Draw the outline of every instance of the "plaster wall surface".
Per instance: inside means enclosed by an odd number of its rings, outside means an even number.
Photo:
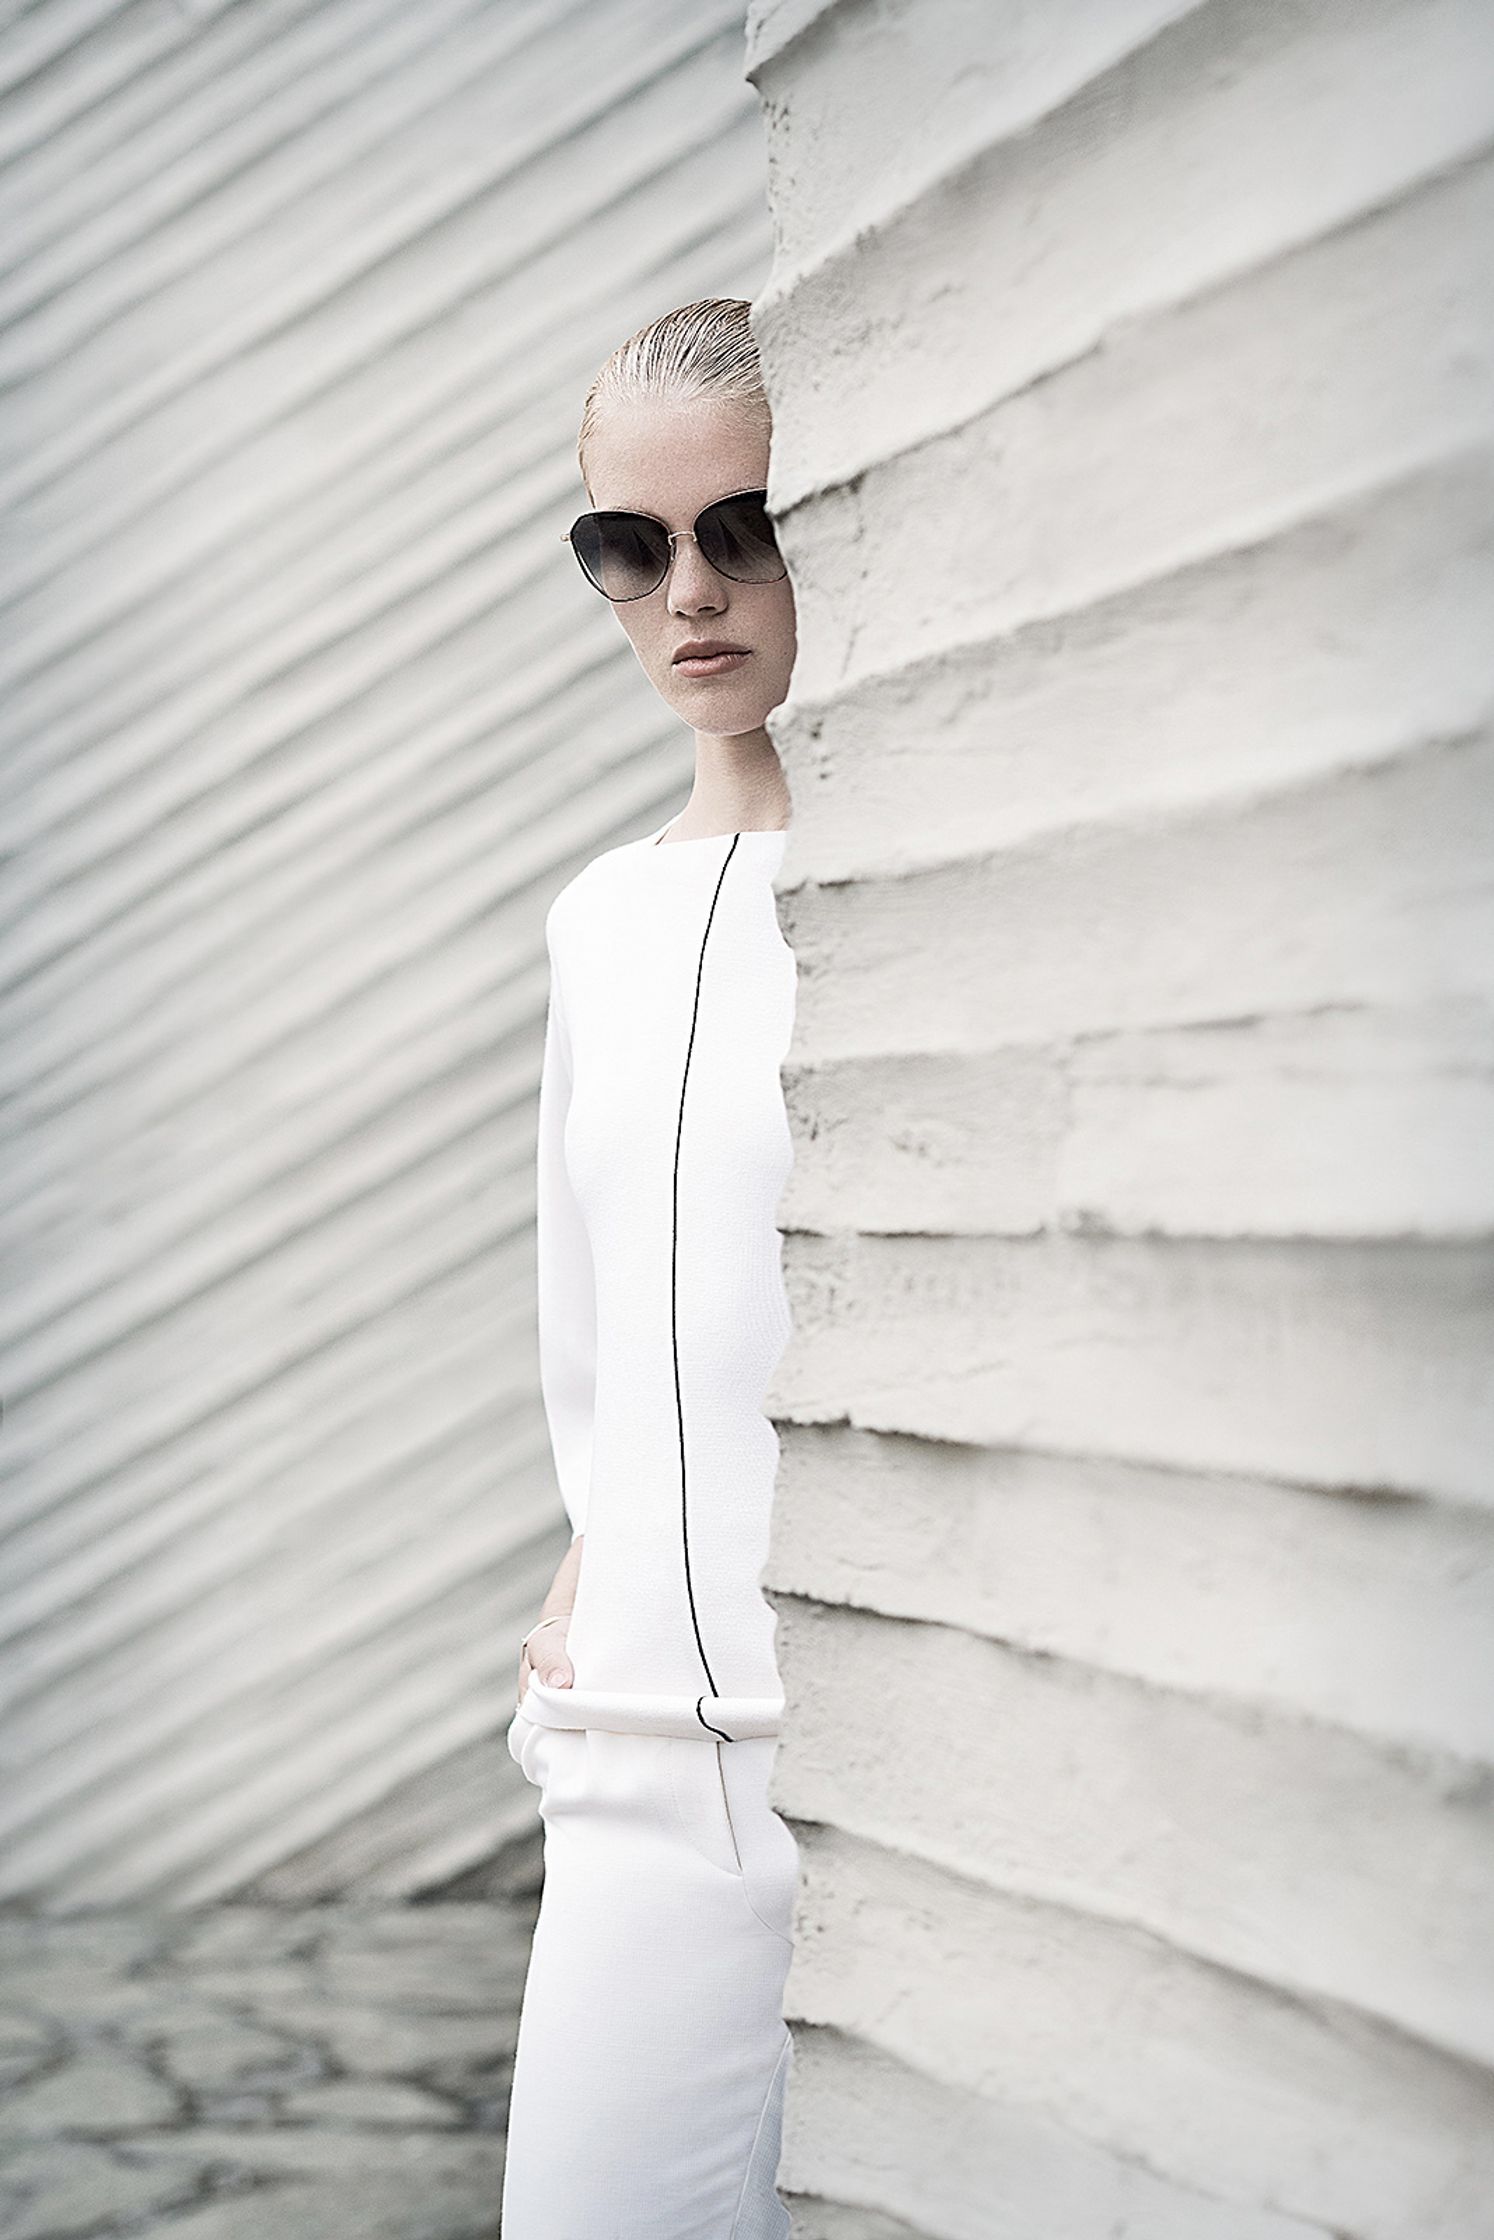
[[[776,259],[753,313],[775,412],[774,503],[800,603],[800,661],[774,727],[795,800],[778,901],[801,977],[787,1081],[796,1161],[783,1209],[795,1332],[770,1398],[783,1450],[768,1576],[791,1715],[773,1780],[804,1857],[789,2010],[797,2044],[781,2182],[812,2240],[1485,2240],[1494,2227],[1494,1035],[1494,601],[1494,23],[1470,0],[759,1],[748,17],[748,68],[765,116]]]

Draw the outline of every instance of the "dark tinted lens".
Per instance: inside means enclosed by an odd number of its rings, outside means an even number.
[[[610,598],[624,600],[642,596],[658,586],[666,571],[669,549],[667,535],[661,526],[644,516],[617,512],[583,514],[572,527],[571,541],[580,563],[592,582]]]
[[[787,573],[765,505],[765,494],[749,493],[720,500],[701,513],[696,526],[702,553],[712,567],[733,580],[752,583],[778,580]]]

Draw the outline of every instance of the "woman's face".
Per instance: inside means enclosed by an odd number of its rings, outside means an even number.
[[[736,582],[711,569],[692,537],[675,541],[673,561],[665,583],[652,593],[613,607],[645,672],[668,706],[697,732],[725,736],[762,728],[768,713],[786,699],[795,652],[794,602],[788,577],[762,585]],[[742,490],[767,488],[769,431],[757,417],[726,400],[615,400],[603,409],[587,448],[586,477],[592,508],[643,511],[673,530],[690,530],[698,514],[716,499]],[[676,665],[680,649],[693,641],[720,641],[746,654],[715,675],[693,675]]]

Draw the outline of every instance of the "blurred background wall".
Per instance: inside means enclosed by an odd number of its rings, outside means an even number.
[[[795,1334],[776,1381],[783,1442],[770,1573],[790,1715],[774,1780],[803,1852],[785,2184],[821,2240],[1476,2240],[1494,2203],[1494,1522],[1491,651],[1494,17],[1470,0],[840,0],[757,0],[748,63],[765,105],[777,258],[754,314],[776,412],[772,499],[798,590],[801,656],[775,729],[795,797],[780,909],[801,973],[789,1081],[797,1163],[784,1209]]]
[[[745,80],[741,9],[707,0],[257,0],[226,6],[82,0],[7,13],[0,55],[4,883],[0,1024],[9,1088],[0,1117],[4,1506],[0,1561],[0,1896],[50,1906],[479,1891],[535,1869],[534,1795],[504,1752],[518,1639],[566,1542],[537,1396],[532,1323],[533,1120],[545,996],[544,908],[582,860],[672,813],[689,787],[693,754],[559,537],[584,500],[573,449],[584,386],[607,353],[647,317],[706,293],[755,293],[770,261],[759,104]]]

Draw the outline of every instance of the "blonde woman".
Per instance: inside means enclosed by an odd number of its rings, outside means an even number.
[[[590,505],[568,531],[577,562],[615,612],[652,686],[695,734],[690,798],[669,824],[592,857],[558,894],[546,920],[551,996],[538,1112],[540,1370],[557,1476],[574,1537],[523,1649],[509,1748],[540,1793],[546,1876],[525,1988],[510,2112],[503,2240],[782,2240],[790,2221],[775,2186],[790,2041],[782,2013],[798,1852],[766,1792],[782,1708],[770,1608],[760,1590],[779,1441],[762,1403],[790,1330],[775,1217],[792,1159],[779,1073],[794,1021],[795,963],[778,927],[773,881],[785,844],[789,794],[764,718],[786,696],[795,648],[793,597],[766,508],[770,422],[745,301],[722,298],[688,305],[645,326],[608,359],[585,398],[578,455]]]

